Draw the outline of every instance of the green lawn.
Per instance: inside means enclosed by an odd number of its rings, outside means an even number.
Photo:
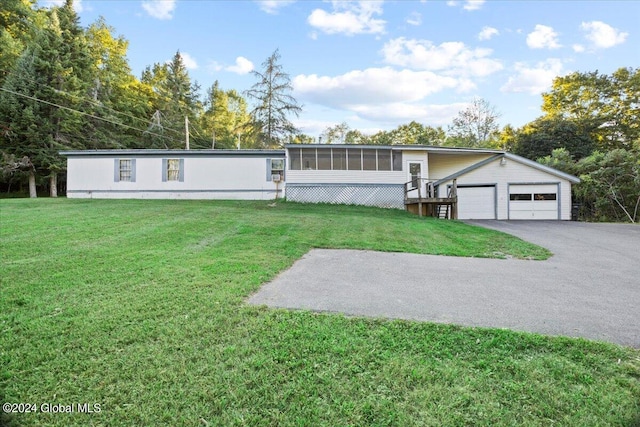
[[[270,309],[244,305],[245,298],[313,247],[353,248],[484,257],[547,258],[548,252],[510,236],[452,221],[422,219],[397,211],[370,208],[258,202],[58,200],[0,200],[1,259],[0,306],[0,402],[35,403],[38,413],[0,415],[0,425],[19,426],[212,426],[216,425],[277,426],[514,426],[627,426],[640,425],[640,351],[608,344],[498,330]],[[43,413],[44,404],[100,404],[100,413]]]

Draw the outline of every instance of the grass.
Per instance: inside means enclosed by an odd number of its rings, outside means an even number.
[[[426,220],[397,211],[358,207],[302,205],[291,203],[192,201],[24,200],[0,200],[1,274],[0,281],[0,401],[37,403],[38,413],[0,414],[0,425],[15,426],[206,426],[210,425],[273,426],[513,426],[640,426],[640,351],[586,340],[450,325],[378,319],[352,318],[343,315],[269,309],[244,305],[245,298],[313,247],[352,248],[483,257],[547,258],[550,252],[510,236],[452,221]],[[41,404],[100,404],[100,413],[42,413]]]

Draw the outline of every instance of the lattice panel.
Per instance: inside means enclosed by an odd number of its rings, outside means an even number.
[[[402,185],[392,186],[358,185],[322,185],[318,186],[310,185],[286,185],[286,196],[287,200],[298,202],[311,203],[350,204],[404,209],[404,191]]]

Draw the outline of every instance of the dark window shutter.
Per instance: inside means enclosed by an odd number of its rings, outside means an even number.
[[[119,182],[120,180],[120,160],[119,158],[115,158],[114,161],[114,182]]]
[[[131,162],[131,182],[136,182],[136,159],[132,159]]]
[[[162,159],[162,182],[166,182],[167,181],[168,169],[168,163],[167,159]]]
[[[272,172],[271,167],[271,160],[272,159],[268,158],[266,160],[266,180],[268,181],[272,181],[272,177],[271,176]]]
[[[180,182],[184,182],[184,159],[180,159],[179,162],[179,180]]]

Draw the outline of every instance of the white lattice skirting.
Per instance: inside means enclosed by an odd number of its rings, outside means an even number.
[[[349,204],[391,208],[404,209],[404,192],[403,185],[397,185],[389,184],[385,185],[375,184],[286,184],[286,198],[290,201],[309,203]]]

